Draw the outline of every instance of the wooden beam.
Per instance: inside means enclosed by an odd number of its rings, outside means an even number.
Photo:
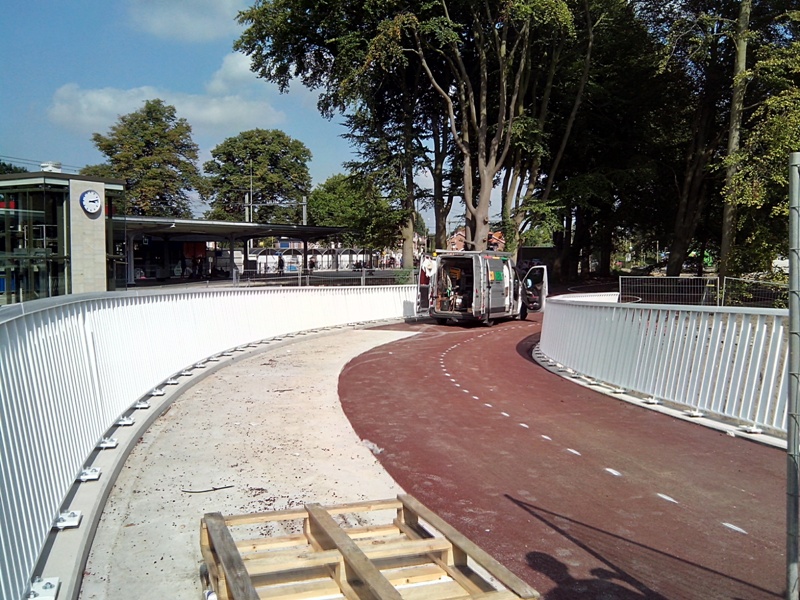
[[[221,514],[217,513],[207,513],[203,519],[210,546],[217,559],[225,578],[225,585],[230,596],[231,600],[258,600],[258,596],[252,585],[248,574],[238,550]]]
[[[536,599],[540,597],[539,593],[505,567],[441,518],[410,495],[404,494],[397,496],[403,505],[441,533],[458,548],[509,589],[522,599]]]
[[[306,508],[308,512],[308,532],[320,547],[325,550],[337,549],[341,554],[344,564],[344,572],[339,572],[339,584],[347,595],[347,588],[351,588],[358,598],[364,600],[402,600],[401,596],[393,586],[384,578],[380,572],[326,511],[318,504],[307,504]]]

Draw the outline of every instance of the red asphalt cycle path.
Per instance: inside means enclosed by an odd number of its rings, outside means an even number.
[[[785,585],[785,452],[669,417],[584,388],[545,370],[529,356],[539,336],[542,321],[538,314],[527,321],[502,322],[491,328],[406,324],[388,327],[419,332],[416,336],[379,347],[352,360],[340,374],[339,393],[345,411],[358,435],[384,450],[376,457],[402,486],[539,591],[546,600],[736,599],[749,600],[781,598]]]

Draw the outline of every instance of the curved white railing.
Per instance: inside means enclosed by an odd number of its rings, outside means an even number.
[[[113,293],[65,297],[0,308],[0,598],[20,598],[27,593],[34,568],[64,500],[87,460],[108,430],[140,399],[168,378],[224,350],[283,334],[351,323],[414,316],[416,286],[355,287],[351,288],[235,289],[146,293]]]
[[[583,375],[646,397],[681,404],[694,411],[712,413],[745,424],[785,432],[788,389],[788,310],[636,304],[609,304],[607,298],[596,302],[590,294],[548,298],[539,348],[546,357]]]

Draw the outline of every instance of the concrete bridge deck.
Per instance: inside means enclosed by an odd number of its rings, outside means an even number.
[[[488,327],[443,327],[423,322],[297,338],[218,371],[181,396],[144,436],[126,464],[102,519],[84,580],[82,598],[141,598],[145,589],[153,597],[198,598],[198,520],[205,511],[240,512],[288,507],[310,501],[330,502],[392,496],[400,488],[416,496],[550,599],[762,599],[781,597],[784,584],[785,454],[780,450],[678,420],[588,390],[538,367],[529,357],[542,323],[534,319]],[[189,493],[219,487],[218,492]]]

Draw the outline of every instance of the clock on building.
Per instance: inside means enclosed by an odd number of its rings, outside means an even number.
[[[102,200],[98,192],[91,190],[87,190],[80,194],[79,202],[85,212],[92,215],[98,213],[102,206]]]

